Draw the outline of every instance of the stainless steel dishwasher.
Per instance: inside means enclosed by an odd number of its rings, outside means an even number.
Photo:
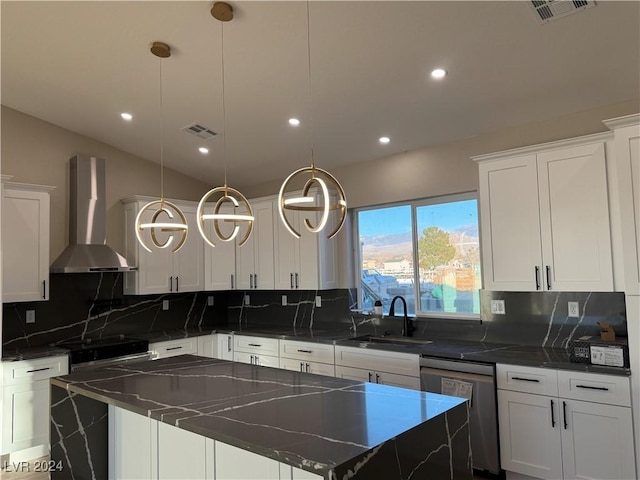
[[[473,468],[496,475],[500,475],[499,449],[495,376],[495,365],[491,364],[444,359],[424,356],[420,359],[421,373],[421,389],[428,392],[439,393],[470,398],[470,427],[472,458]]]

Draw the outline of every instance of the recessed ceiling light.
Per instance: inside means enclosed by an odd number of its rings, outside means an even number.
[[[120,115],[123,120],[127,121],[131,121],[133,117],[133,115],[129,113],[121,113]]]
[[[200,153],[203,154],[207,154],[209,153],[209,149],[205,147],[200,147],[199,150]]]
[[[288,123],[292,126],[299,126],[300,124],[300,120],[296,118],[290,118],[288,121]]]
[[[379,142],[383,144],[388,144],[390,142],[390,138],[386,136],[384,136],[379,138]]]
[[[432,70],[431,75],[432,77],[438,79],[445,77],[447,73],[446,70],[439,68]]]

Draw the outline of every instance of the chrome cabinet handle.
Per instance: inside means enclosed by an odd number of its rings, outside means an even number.
[[[380,377],[379,374],[376,373],[375,378],[376,376],[376,383],[380,383],[379,381]]]
[[[554,409],[554,402],[551,398],[550,402],[551,404],[551,418],[552,428],[555,428],[555,424],[556,424],[555,420]]]
[[[254,356],[252,355],[250,355],[250,363],[253,364],[254,364]]]
[[[297,349],[298,352],[302,353],[306,353],[311,354],[312,352],[311,350]]]
[[[551,290],[550,273],[550,267],[548,264],[546,267],[546,275],[547,289],[550,290]]]
[[[567,402],[563,401],[563,413],[564,429],[566,430],[568,427],[566,409],[566,403]]]
[[[230,275],[231,285],[231,289],[234,289],[234,275],[232,274]]]
[[[253,274],[250,274],[250,289],[254,288],[253,287]]]
[[[181,349],[184,347],[181,346],[175,346],[177,347],[172,347],[166,348],[166,351],[169,351]]]
[[[296,289],[299,288],[299,274],[297,273],[295,273],[295,287]]]
[[[174,291],[173,290],[173,276],[170,276],[169,281],[170,279],[170,292]]]
[[[259,356],[256,355],[255,358],[255,363],[256,365],[260,365]]]
[[[231,352],[231,336],[228,336],[228,352]]]
[[[290,273],[290,287],[292,290],[294,286],[293,279],[293,273]]]
[[[46,299],[46,280],[44,280],[42,281],[43,289],[43,294],[42,298],[45,299]]]
[[[309,363],[305,363],[305,369],[306,373],[309,373],[310,371],[310,365]]]
[[[248,346],[257,347],[261,347],[261,344],[259,344],[249,343]]]
[[[180,291],[179,290],[179,276],[177,276],[175,277],[176,283],[176,292]]]
[[[540,290],[540,286],[539,271],[540,270],[538,266],[535,266],[535,274],[536,290]]]
[[[300,372],[303,372],[304,363],[302,362],[300,362]]]
[[[372,374],[373,373],[369,372],[368,373],[369,382],[373,381],[372,380]]]
[[[257,289],[258,287],[258,275],[256,272],[254,275],[254,288]]]

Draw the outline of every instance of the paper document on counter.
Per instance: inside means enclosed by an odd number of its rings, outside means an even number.
[[[441,380],[441,390],[443,395],[447,395],[451,396],[460,397],[470,400],[472,399],[472,395],[473,385],[472,383],[454,379],[450,378],[446,378],[442,377]]]

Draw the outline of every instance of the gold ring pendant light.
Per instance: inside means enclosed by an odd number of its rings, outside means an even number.
[[[160,93],[160,166],[161,176],[160,181],[161,185],[160,199],[150,202],[143,206],[136,216],[135,227],[136,237],[141,246],[149,252],[153,252],[145,242],[143,236],[144,230],[149,230],[152,244],[158,248],[168,248],[173,244],[174,232],[181,232],[180,238],[176,243],[172,251],[175,254],[184,244],[187,238],[188,228],[186,217],[178,206],[164,199],[163,152],[163,108],[162,59],[170,57],[171,53],[169,45],[161,42],[154,42],[151,47],[151,53],[160,59],[159,89]],[[150,223],[142,223],[143,214],[154,210]],[[157,229],[165,233],[169,233],[163,241],[158,238]]]
[[[337,235],[345,222],[347,209],[346,197],[343,188],[335,177],[325,170],[316,167],[314,159],[313,146],[311,146],[311,166],[296,170],[287,177],[281,186],[278,197],[278,210],[281,220],[288,231],[297,238],[301,237],[300,232],[295,229],[287,217],[287,211],[293,211],[306,212],[307,214],[320,213],[317,225],[314,226],[308,218],[303,219],[305,226],[311,233],[318,233],[324,229],[328,222],[330,211],[338,211],[338,220],[335,227],[327,236],[328,240]],[[306,1],[307,25],[308,68],[309,98],[309,112],[312,110],[310,27],[309,0]],[[302,196],[291,197],[287,195],[287,191],[293,185],[303,183]],[[310,142],[312,145],[311,121],[309,121]],[[336,198],[332,202],[332,196]]]
[[[197,208],[197,220],[199,232],[207,244],[215,248],[214,238],[206,231],[205,220],[213,220],[213,231],[218,239],[222,241],[233,241],[241,230],[241,224],[246,223],[246,230],[237,246],[243,246],[249,238],[252,232],[254,217],[251,207],[247,199],[237,190],[227,185],[226,126],[225,85],[224,52],[224,23],[233,19],[233,8],[226,2],[215,2],[211,10],[211,15],[222,23],[221,31],[222,69],[222,98],[224,131],[223,136],[223,148],[225,160],[224,173],[224,185],[212,189],[205,194],[200,201]],[[223,233],[220,225],[220,221],[233,223],[233,231],[227,235]],[[212,213],[204,213],[207,202],[210,206],[215,200]],[[222,213],[220,212],[225,206],[231,208],[234,213]],[[243,214],[235,213],[240,207],[247,213]]]

